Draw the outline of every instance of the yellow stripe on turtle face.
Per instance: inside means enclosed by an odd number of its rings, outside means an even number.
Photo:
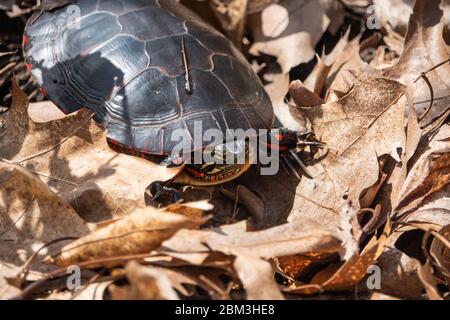
[[[202,164],[198,173],[189,173],[189,169],[184,170],[175,178],[174,183],[185,184],[195,186],[207,186],[216,185],[231,181],[237,178],[247,171],[254,162],[255,164],[256,152],[253,147],[249,146],[247,149],[248,154],[246,155],[244,164],[217,165],[211,164]],[[205,169],[209,166],[211,166],[211,170],[204,172],[200,175],[201,169]]]

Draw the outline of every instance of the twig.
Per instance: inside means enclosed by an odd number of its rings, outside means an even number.
[[[2,74],[10,69],[12,69],[16,64],[16,62],[12,62],[8,64],[7,64],[4,68],[0,70],[0,75],[2,75]]]

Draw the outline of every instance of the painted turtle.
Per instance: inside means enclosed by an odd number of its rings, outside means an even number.
[[[184,129],[187,137],[195,136],[195,123],[201,123],[202,130],[215,129],[225,134],[230,129],[261,129],[270,130],[274,124],[274,113],[270,100],[259,79],[243,56],[230,41],[192,12],[174,0],[80,0],[54,10],[36,13],[27,24],[24,36],[24,55],[33,75],[48,97],[65,113],[71,113],[82,108],[88,108],[94,112],[94,120],[106,127],[108,143],[113,150],[143,157],[153,161],[182,165],[180,158],[170,156],[178,141],[173,140],[173,132]],[[214,157],[222,157],[226,152],[247,154],[245,163],[223,164],[200,163],[185,165],[182,178],[178,177],[176,181],[198,185],[218,184],[236,178],[249,167],[249,148],[237,141],[223,141],[213,148]],[[276,137],[284,148],[297,147],[298,134],[287,130],[268,132]],[[207,143],[203,141],[199,143],[191,139],[192,150],[204,149]],[[166,190],[164,185],[153,188],[156,197]],[[291,156],[303,166],[296,153]],[[227,148],[231,142],[233,148]],[[310,141],[305,144],[315,144]]]

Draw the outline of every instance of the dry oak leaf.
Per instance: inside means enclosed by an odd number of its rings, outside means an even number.
[[[421,127],[425,127],[450,110],[450,63],[440,64],[449,59],[449,52],[446,44],[443,38],[444,18],[443,11],[440,7],[441,0],[417,0],[413,10],[413,14],[410,19],[408,27],[408,31],[405,39],[404,50],[397,63],[393,66],[383,70],[383,75],[390,78],[397,80],[406,85],[415,81],[418,76],[423,72],[427,72],[425,76],[417,82],[417,86],[414,98],[415,108],[419,116]],[[427,71],[439,65],[440,66],[429,72]],[[430,109],[430,103],[433,99],[433,104]],[[432,100],[430,93],[434,96]],[[432,86],[432,92],[429,91]]]
[[[104,300],[104,298],[106,291],[112,284],[111,280],[104,281],[89,283],[78,290],[79,291],[71,292],[70,293],[69,297],[58,297],[58,293],[63,294],[63,292],[54,292],[55,297],[50,296],[46,299],[67,300],[84,300],[88,301],[97,300]]]
[[[179,300],[179,298],[171,283],[170,279],[165,273],[154,267],[141,265],[135,261],[130,261],[125,269],[126,276],[129,283],[129,285],[122,287],[114,287],[109,289],[112,295],[113,299],[118,300]]]
[[[336,252],[341,248],[340,243],[336,238],[331,235],[329,230],[313,221],[306,219],[300,222],[289,223],[260,231],[254,232],[246,231],[246,226],[245,222],[241,222],[231,225],[227,225],[220,228],[208,230],[181,230],[173,237],[163,243],[161,252],[173,252],[186,253],[218,251],[228,255],[250,255],[265,259],[282,256],[312,252]]]
[[[308,77],[305,81],[305,85],[311,90],[318,94],[327,89],[326,101],[329,102],[335,91],[340,97],[351,89],[354,79],[348,71],[356,71],[366,69],[367,65],[361,58],[359,53],[361,49],[361,34],[350,40],[350,28],[347,31],[329,54],[322,54],[312,73]]]
[[[433,223],[442,226],[446,225],[450,223],[450,149],[450,125],[444,124],[430,142],[421,147],[426,148],[411,168],[399,194],[399,200],[395,209],[395,217],[411,220]]]
[[[249,0],[248,2],[248,6],[247,10],[248,14],[251,14],[256,13],[261,11],[265,8],[271,4],[276,3],[280,0]]]
[[[423,265],[421,265],[418,271],[418,274],[421,281],[425,289],[429,299],[432,300],[443,300],[442,296],[440,295],[439,290],[437,287],[439,281],[438,280],[433,274],[433,269],[430,262],[428,261]]]
[[[156,209],[152,207],[140,208],[121,219],[96,230],[85,236],[65,246],[55,255],[48,257],[47,261],[63,266],[99,259],[150,253],[153,250],[159,247],[162,242],[168,239],[181,228],[194,228],[204,223],[205,219],[193,219],[182,215],[171,213]],[[92,268],[102,264],[93,264],[89,265]]]
[[[439,269],[439,273],[442,274],[441,278],[445,279],[446,284],[450,287],[450,245],[448,244],[450,241],[450,223],[442,228],[439,232],[443,239],[434,238],[431,245],[430,250],[430,254],[433,258],[436,264]],[[442,239],[447,240],[447,245],[443,243]]]
[[[21,166],[0,162],[0,265],[7,264],[18,266],[22,266],[30,256],[44,245],[55,240],[68,237],[79,237],[89,232],[95,226],[85,222],[68,204],[49,189],[47,185]],[[13,277],[18,270],[11,269],[6,267],[0,267],[0,271],[9,272],[3,276]],[[33,264],[30,269],[40,271],[41,264]],[[40,256],[47,254],[47,250],[41,252]]]
[[[254,14],[248,16],[248,26],[254,38],[254,43],[250,49],[250,53],[256,56],[264,54],[276,57],[281,67],[283,73],[288,73],[290,69],[302,63],[310,61],[314,56],[315,53],[314,48],[327,28],[329,21],[321,5],[318,1],[304,0],[282,0],[277,3],[272,4],[267,7],[261,12]]]
[[[326,291],[340,291],[353,290],[358,283],[366,277],[368,270],[380,256],[383,251],[385,245],[391,231],[390,221],[385,226],[383,233],[379,238],[375,236],[371,239],[362,252],[356,254],[348,260],[342,263],[330,265],[315,275],[309,284],[295,283],[283,291],[291,293],[307,294],[307,295],[320,293]]]
[[[211,259],[217,258],[223,260],[222,256],[217,256],[214,252],[219,252],[236,257],[233,263],[236,274],[240,279],[246,291],[248,299],[281,299],[281,295],[273,277],[274,272],[267,260],[274,257],[286,256],[310,252],[337,252],[341,248],[340,243],[337,239],[330,235],[329,231],[322,226],[306,219],[300,222],[290,223],[260,231],[254,232],[246,231],[245,222],[224,226],[218,229],[206,230],[181,230],[172,238],[164,242],[159,252],[202,265],[207,261],[211,264]],[[192,255],[197,255],[194,260]]]
[[[0,139],[0,157],[28,168],[50,186],[52,190],[63,197],[85,220],[96,222],[127,213],[137,207],[145,206],[144,194],[146,187],[154,180],[165,180],[173,176],[175,170],[156,165],[146,160],[114,152],[108,147],[104,130],[97,125],[91,118],[92,114],[86,110],[81,110],[77,113],[54,121],[43,123],[35,123],[29,119],[27,112],[28,103],[26,95],[13,80],[12,94],[13,100],[12,108],[7,113],[5,134]],[[48,115],[53,113],[50,107],[45,109],[47,114],[42,114],[41,118],[48,119]]]
[[[382,26],[389,24],[398,32],[402,34],[406,34],[408,24],[410,16],[412,13],[415,0],[373,0],[374,4],[377,6],[378,12],[377,12]],[[447,41],[450,41],[450,0],[444,0],[441,2],[441,6],[444,11],[445,25],[445,37]]]
[[[0,277],[0,300],[6,300],[14,297],[19,294],[21,290],[9,284],[7,280],[1,276]]]
[[[399,156],[398,152],[405,149],[404,113],[405,101],[402,97],[406,88],[398,82],[380,78],[374,78],[360,74],[356,78],[354,87],[347,95],[337,101],[309,108],[299,109],[309,120],[319,140],[323,141],[330,149],[327,153],[321,156],[321,160],[310,164],[308,170],[313,174],[314,180],[301,179],[296,191],[296,199],[289,220],[295,221],[309,218],[333,229],[337,233],[341,223],[341,214],[349,202],[355,210],[359,210],[359,201],[361,193],[368,188],[376,184],[379,179],[379,170],[378,156],[389,154],[398,160]]]
[[[209,5],[216,17],[219,21],[222,28],[228,36],[236,45],[240,46],[245,28],[246,21],[247,11],[249,0],[209,0]]]
[[[417,274],[417,271],[420,266],[420,261],[410,257],[393,246],[396,241],[390,240],[388,241],[391,245],[387,244],[383,252],[375,264],[380,268],[381,274],[381,280],[382,285],[377,292],[387,294],[406,299],[419,299],[421,296],[423,288]],[[396,235],[394,239],[398,239]]]

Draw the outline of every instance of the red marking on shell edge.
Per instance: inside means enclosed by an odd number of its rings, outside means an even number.
[[[199,178],[203,178],[205,175],[202,173],[194,170],[190,168],[188,168],[184,169],[189,172],[189,173],[195,177]]]
[[[32,65],[27,63],[25,65],[27,72],[30,72],[32,68]]]
[[[282,141],[283,139],[283,135],[281,134],[276,134],[275,137],[278,141]]]
[[[25,46],[28,42],[28,37],[25,35],[23,35],[22,40],[22,45]]]
[[[289,149],[289,148],[283,146],[277,145],[267,144],[267,147],[271,149],[272,150],[285,151]]]

